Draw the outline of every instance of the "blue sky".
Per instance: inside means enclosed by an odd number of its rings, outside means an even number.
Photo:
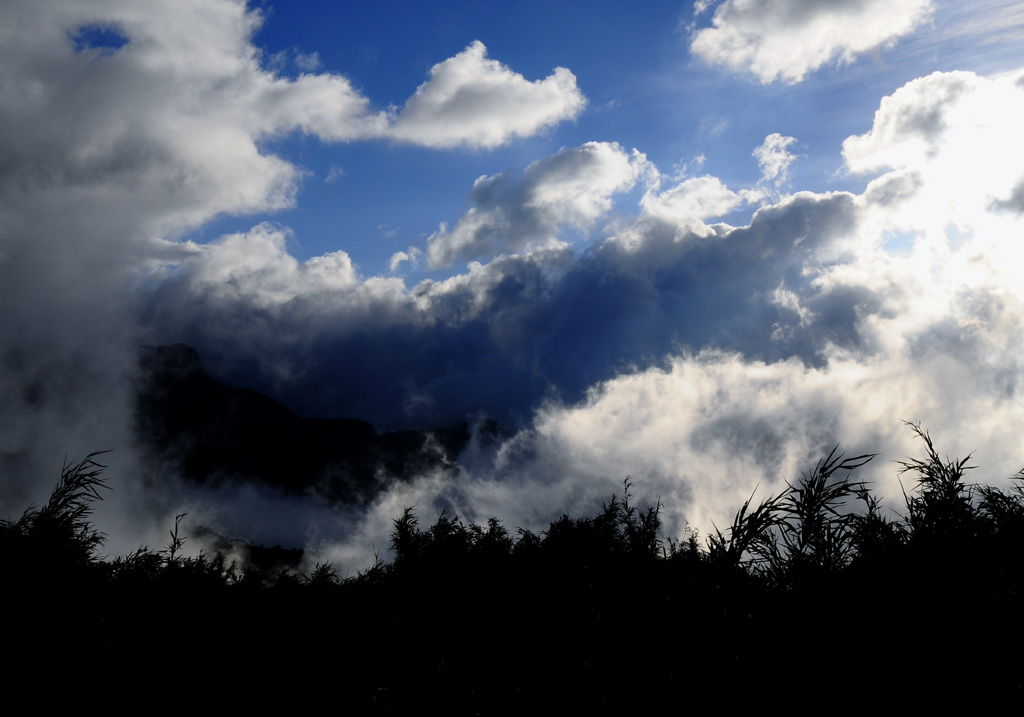
[[[405,505],[449,507],[473,521],[501,514],[512,524],[537,529],[563,510],[586,512],[632,475],[639,497],[663,498],[670,531],[720,521],[760,483],[767,491],[797,476],[836,444],[899,461],[916,449],[902,420],[920,421],[950,453],[975,451],[997,480],[1017,472],[1024,417],[1024,294],[1021,290],[1024,165],[1024,8],[1016,2],[733,0],[645,4],[641,13],[620,3],[377,3],[364,8],[333,2],[10,0],[0,8],[0,399],[0,462],[12,480],[0,496],[6,515],[44,494],[53,457],[111,447],[122,488],[105,521],[127,541],[183,510],[224,533],[265,541],[294,530],[315,553],[357,564]],[[221,381],[270,393],[304,416],[363,417],[382,429],[437,426],[491,416],[508,430],[500,446],[465,453],[455,482],[428,475],[388,493],[365,513],[338,518],[312,496],[290,504],[247,485],[213,494],[195,490],[134,445],[132,404],[138,345],[189,342]],[[900,496],[891,465],[879,460],[866,468],[884,496]]]
[[[265,216],[295,229],[291,251],[300,260],[338,249],[346,250],[365,274],[385,273],[392,254],[423,243],[442,221],[453,222],[463,208],[471,184],[478,176],[525,168],[533,159],[588,141],[613,141],[642,152],[665,173],[714,174],[736,188],[755,186],[761,173],[751,151],[773,132],[796,138],[790,186],[813,191],[863,189],[866,179],[843,172],[841,141],[869,126],[879,99],[916,77],[935,71],[959,69],[987,73],[1014,68],[1018,58],[1013,34],[979,46],[955,34],[963,22],[952,7],[938,6],[920,32],[898,37],[893,46],[852,57],[840,66],[835,58],[797,84],[778,81],[765,85],[750,73],[736,73],[693,56],[688,49],[695,32],[711,26],[714,6],[699,15],[687,3],[652,3],[641,12],[619,4],[517,3],[510,7],[461,3],[442,4],[386,3],[361,11],[330,2],[259,6],[265,20],[253,39],[267,64],[292,77],[310,70],[345,75],[378,108],[401,107],[439,61],[458,54],[473,41],[484,42],[489,56],[534,82],[560,66],[572,71],[589,105],[574,119],[495,148],[440,151],[383,140],[362,144],[337,144],[294,133],[266,145],[309,171],[294,209]],[[252,225],[249,216],[204,227],[202,237]],[[976,17],[1002,18],[1006,9],[980,7]],[[955,35],[937,50],[931,37],[943,33]],[[753,208],[747,206],[731,219],[749,218]]]

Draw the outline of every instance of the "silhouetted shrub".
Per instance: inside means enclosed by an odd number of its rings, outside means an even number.
[[[1008,491],[965,483],[968,459],[941,459],[926,431],[909,424],[925,444],[925,458],[900,464],[916,480],[905,492],[905,514],[885,511],[865,483],[850,481],[851,473],[874,456],[843,457],[835,448],[795,484],[752,507],[753,495],[738,510],[730,526],[704,539],[691,530],[681,538],[661,536],[661,503],[642,509],[632,503],[630,481],[592,517],[561,516],[540,533],[508,528],[497,518],[469,526],[446,510],[424,531],[411,507],[395,520],[390,538],[395,559],[343,578],[332,563],[318,563],[308,576],[285,567],[262,568],[228,561],[223,553],[186,555],[179,514],[163,550],[140,549],[106,562],[97,557],[104,538],[89,524],[90,506],[104,486],[96,453],[65,468],[47,506],[0,523],[0,562],[17,617],[8,637],[28,657],[11,682],[42,691],[45,673],[35,669],[53,654],[74,654],[84,662],[95,661],[145,695],[167,689],[168,675],[153,667],[168,662],[171,682],[184,663],[213,667],[225,689],[209,706],[234,710],[295,708],[292,685],[331,684],[346,696],[348,709],[358,713],[420,713],[426,694],[444,694],[448,713],[524,712],[544,702],[554,712],[617,713],[653,710],[666,696],[713,690],[778,688],[773,666],[803,665],[810,651],[837,675],[869,665],[876,675],[896,674],[912,683],[917,704],[948,687],[940,666],[967,656],[985,669],[990,691],[1020,691],[1019,656],[1024,630],[1009,618],[978,619],[996,609],[1009,617],[1023,608],[1020,550],[1024,536],[1024,470]],[[838,684],[832,679],[800,683],[806,699],[834,697]],[[89,679],[85,671],[65,684],[86,691]],[[659,659],[655,644],[674,649]],[[55,618],[53,596],[63,599]]]

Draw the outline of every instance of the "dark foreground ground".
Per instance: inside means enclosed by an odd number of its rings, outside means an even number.
[[[924,432],[929,458],[906,464],[919,480],[903,512],[884,517],[865,486],[849,481],[849,471],[869,458],[829,457],[792,489],[757,506],[743,505],[731,527],[707,539],[665,540],[659,535],[658,506],[642,510],[630,504],[628,488],[593,517],[559,519],[541,534],[508,532],[497,519],[475,527],[446,514],[423,530],[411,511],[396,517],[393,539],[395,561],[343,580],[326,564],[307,574],[226,563],[222,556],[181,557],[181,540],[112,560],[96,558],[101,539],[88,524],[88,506],[102,480],[92,460],[68,468],[49,505],[0,524],[0,555],[5,601],[5,690],[9,704],[149,713],[327,711],[346,714],[640,714],[656,711],[827,710],[998,704],[1012,708],[1022,693],[1024,498],[1018,488],[1006,492],[964,484],[962,462],[940,462]]]

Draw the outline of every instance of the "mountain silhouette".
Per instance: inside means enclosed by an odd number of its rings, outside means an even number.
[[[198,353],[186,344],[142,348],[140,354],[141,373],[136,404],[136,434],[154,460],[168,462],[189,479],[204,485],[226,480],[250,481],[273,486],[293,494],[313,492],[332,503],[363,502],[396,480],[406,480],[428,471],[454,470],[458,456],[471,439],[471,426],[465,422],[432,430],[408,430],[378,433],[370,423],[356,419],[303,418],[269,396],[256,391],[222,385],[207,372]],[[478,429],[483,437],[495,438],[500,431],[498,424],[487,419]]]

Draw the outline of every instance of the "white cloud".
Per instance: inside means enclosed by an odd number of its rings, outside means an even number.
[[[549,402],[538,409],[530,425],[503,442],[495,454],[464,455],[464,473],[455,481],[438,481],[429,476],[412,487],[404,486],[379,500],[390,511],[415,503],[427,518],[446,505],[468,520],[483,521],[495,514],[509,525],[541,531],[562,512],[590,514],[631,476],[635,498],[642,503],[662,502],[665,535],[681,535],[686,523],[706,536],[715,524],[724,529],[741,503],[756,490],[760,500],[794,482],[837,444],[845,454],[880,453],[879,457],[856,473],[854,478],[869,481],[888,509],[902,506],[902,490],[893,461],[922,456],[922,447],[901,420],[922,421],[944,454],[962,457],[973,451],[979,481],[999,483],[1020,468],[1019,436],[1024,424],[1024,384],[1015,347],[1024,335],[1020,301],[986,314],[984,330],[962,314],[947,333],[933,333],[944,321],[939,315],[935,324],[883,320],[873,328],[893,334],[882,351],[871,356],[856,356],[836,345],[821,367],[810,367],[796,358],[765,363],[725,351],[707,350],[670,356],[662,366],[627,372],[592,387],[580,403]],[[375,509],[348,550],[352,560],[369,545],[385,541],[389,525]],[[946,286],[914,298],[926,304]],[[907,279],[915,268],[910,263],[897,269]],[[869,318],[861,329],[871,330]]]
[[[538,410],[530,427],[506,442],[494,460],[461,477],[457,489],[436,485],[434,495],[475,520],[502,514],[511,524],[540,529],[553,517],[545,508],[591,511],[631,474],[639,499],[663,500],[668,532],[679,534],[686,520],[706,534],[713,521],[721,527],[757,486],[762,498],[806,472],[837,443],[848,454],[879,452],[881,456],[855,475],[871,482],[890,508],[902,505],[902,490],[893,461],[922,455],[922,446],[901,420],[922,421],[944,454],[962,457],[973,451],[978,480],[999,483],[1022,465],[1018,437],[1024,428],[1024,365],[1018,348],[1024,340],[1024,289],[1019,279],[1024,260],[1019,244],[1024,221],[1011,207],[992,206],[992,196],[1009,197],[1023,164],[1017,156],[1022,92],[1013,75],[996,81],[954,74],[917,79],[883,101],[871,132],[849,139],[843,149],[851,168],[872,171],[894,167],[859,197],[799,194],[760,211],[751,227],[725,230],[714,243],[727,263],[709,261],[710,254],[681,247],[682,259],[657,244],[658,224],[639,222],[636,229],[660,259],[651,274],[698,261],[708,276],[708,308],[737,291],[742,303],[758,300],[738,258],[752,252],[766,259],[756,264],[777,282],[760,298],[794,315],[789,331],[822,331],[847,312],[851,333],[823,343],[818,365],[793,357],[767,361],[719,349],[674,353],[660,366],[628,371],[593,386],[579,403],[550,402]],[[688,195],[684,188],[729,198],[716,178],[703,176],[646,199],[654,207]],[[838,223],[820,210],[839,201],[854,212],[854,220],[828,242],[813,243],[823,226]],[[909,250],[891,255],[882,248],[885,234],[911,220],[920,237]],[[768,256],[789,246],[800,270],[781,283]],[[680,219],[702,212],[700,205],[678,213]],[[743,277],[730,290],[722,286],[735,276]],[[777,324],[770,331],[780,341],[784,332]],[[930,203],[930,187],[944,200]],[[696,305],[693,322],[707,309]]]
[[[792,83],[801,81],[807,73],[833,61],[850,62],[858,55],[893,43],[916,28],[930,16],[932,0],[725,0],[714,13],[711,27],[699,30],[693,37],[690,51],[708,62],[725,65],[737,71],[750,71],[766,84],[779,79]]]
[[[411,264],[414,268],[418,266],[422,253],[420,249],[416,247],[409,247],[407,251],[400,251],[393,254],[389,260],[388,264],[390,272],[396,272],[402,264],[407,263]]]
[[[962,239],[970,236],[979,249],[989,241],[999,245],[1018,213],[1012,212],[1014,194],[1024,178],[1024,147],[1020,141],[1020,128],[1024,118],[1024,92],[1012,74],[994,80],[963,72],[937,73],[910,82],[882,100],[869,133],[848,138],[843,144],[843,154],[848,170],[857,173],[885,172],[871,183],[866,196],[877,206],[875,216],[895,230],[915,232],[922,240],[945,245],[947,231],[954,231]],[[987,256],[978,260],[1000,274],[1021,259],[1014,256],[1009,264],[992,263]],[[1006,254],[1011,245],[985,250]]]
[[[640,202],[645,214],[675,224],[684,231],[704,235],[712,231],[703,224],[705,219],[719,217],[730,212],[742,203],[742,197],[729,189],[717,177],[703,176],[684,180],[662,193],[648,192]]]
[[[699,15],[703,13],[713,4],[718,0],[696,0],[694,3],[694,15]]]
[[[843,146],[851,170],[887,171],[862,194],[799,192],[759,209],[748,227],[702,224],[742,200],[713,175],[686,179],[663,191],[649,190],[627,231],[636,241],[624,250],[617,235],[580,256],[563,244],[542,248],[582,229],[594,233],[616,193],[660,176],[644,157],[611,144],[590,143],[538,161],[517,177],[506,174],[478,179],[471,196],[474,205],[447,237],[465,234],[466,244],[446,247],[458,256],[505,254],[443,281],[406,288],[398,278],[360,280],[340,255],[332,284],[287,256],[285,236],[272,227],[222,240],[179,269],[186,285],[197,290],[203,310],[177,317],[236,344],[257,347],[268,365],[310,365],[293,359],[295,342],[327,347],[324,374],[310,373],[316,386],[365,387],[365,393],[333,405],[381,406],[381,394],[426,416],[450,406],[463,415],[490,401],[533,417],[492,456],[481,450],[470,456],[458,482],[429,477],[383,496],[342,554],[357,562],[358,548],[385,540],[395,505],[450,506],[472,521],[500,514],[511,525],[543,529],[554,511],[588,512],[633,476],[638,499],[663,500],[669,532],[680,532],[685,519],[706,533],[713,520],[721,526],[758,484],[764,496],[806,471],[838,442],[847,453],[882,452],[858,477],[872,479],[891,507],[902,499],[893,462],[921,451],[900,419],[921,421],[950,456],[975,452],[980,479],[997,480],[1019,469],[1018,437],[1024,426],[1024,291],[1021,284],[1021,214],[992,202],[1011,199],[1020,177],[1016,146],[1019,87],[1012,76],[996,82],[972,76],[939,75],[910,83],[882,103],[872,129]],[[790,144],[784,136],[764,144],[768,173],[780,177]],[[911,225],[918,239],[905,251],[890,253],[883,248],[887,233]],[[392,356],[416,379],[397,386]],[[536,399],[556,390],[567,398],[537,405]],[[704,227],[708,241],[679,241]],[[946,203],[928,205],[932,187]],[[412,255],[409,250],[393,257],[396,268]],[[169,292],[159,305],[176,306]],[[368,367],[359,355],[379,358]]]
[[[16,176],[32,198],[28,207],[20,200],[17,214],[33,211],[32,200],[43,206],[64,206],[85,191],[102,213],[136,218],[147,225],[141,235],[178,231],[199,225],[219,213],[247,213],[291,207],[303,172],[284,160],[260,149],[259,142],[269,136],[296,130],[314,133],[331,140],[348,140],[380,134],[386,125],[386,115],[375,113],[345,78],[333,75],[305,75],[293,81],[277,77],[262,69],[250,40],[261,19],[239,2],[211,0],[202,3],[154,2],[138,5],[110,2],[76,3],[5,3],[0,11],[4,26],[19,28],[2,42],[4,82],[0,86],[0,101],[4,103],[3,139],[7,147],[6,176]],[[129,42],[110,55],[91,50],[76,52],[69,36],[90,23],[119,28]]]
[[[476,516],[503,515],[513,524],[540,528],[553,510],[588,510],[633,474],[639,489],[700,525],[727,518],[760,478],[765,492],[796,476],[836,442],[853,451],[885,451],[869,474],[893,483],[891,460],[917,452],[899,418],[924,421],[945,452],[975,455],[995,479],[1016,471],[1024,414],[1022,209],[1024,88],[1015,76],[991,80],[964,73],[937,74],[909,83],[882,102],[871,129],[843,144],[849,171],[880,174],[862,195],[798,193],[758,210],[748,227],[703,224],[745,198],[711,175],[645,193],[639,218],[615,217],[614,231],[637,239],[630,252],[602,236],[618,195],[659,177],[642,153],[595,141],[539,160],[520,173],[481,177],[472,188],[470,209],[426,244],[431,265],[484,257],[451,279],[407,287],[399,276],[361,278],[345,251],[299,261],[288,252],[288,230],[266,223],[201,246],[173,239],[216,216],[291,207],[304,172],[266,149],[268,138],[296,130],[338,141],[387,136],[434,146],[491,146],[577,116],[584,102],[567,70],[532,83],[486,57],[481,44],[440,65],[398,118],[377,111],[344,77],[325,74],[286,79],[269,72],[250,41],[261,19],[241,2],[8,2],[0,4],[0,351],[0,468],[28,476],[52,475],[52,458],[116,444],[120,496],[130,490],[133,351],[142,331],[190,336],[250,357],[296,396],[375,419],[418,401],[416,418],[463,416],[486,405],[525,418],[550,391],[578,397],[545,404],[492,461],[459,483],[425,480],[382,499],[375,519],[385,532],[403,503],[445,494]],[[762,71],[793,80],[813,66],[810,47],[846,57],[866,41],[873,25],[849,20],[851,43],[799,41],[816,22],[833,28],[839,4],[820,4],[744,36],[766,59]],[[788,138],[772,135],[759,156],[766,177],[777,181],[791,160]],[[87,24],[115,28],[126,45],[75,49],[74,33]],[[783,5],[725,3],[720,24]],[[886,253],[884,237],[903,230],[916,238],[906,251]],[[796,47],[797,59],[772,55],[776,36]],[[5,481],[0,500],[23,507],[28,501]],[[392,272],[417,259],[418,248],[394,254]],[[912,6],[899,4],[886,20],[893,31]],[[568,246],[582,234],[594,245],[580,254]],[[846,3],[853,15],[876,5]],[[676,241],[705,231],[710,241]]]
[[[882,354],[864,362],[836,353],[823,368],[811,369],[796,360],[768,363],[745,360],[735,355],[711,352],[673,357],[668,366],[624,375],[595,387],[581,405],[552,405],[538,412],[530,439],[536,460],[514,470],[541,476],[551,469],[578,486],[598,484],[609,490],[627,474],[651,500],[659,496],[668,508],[669,525],[678,532],[686,520],[706,534],[714,520],[721,527],[756,487],[762,498],[785,487],[838,443],[848,455],[877,451],[881,457],[857,475],[873,481],[889,506],[898,507],[901,493],[892,461],[922,454],[900,419],[924,421],[943,450],[962,457],[975,450],[975,462],[984,466],[985,480],[996,481],[1017,471],[1020,461],[1018,436],[1024,422],[1020,384],[1009,395],[1000,392],[982,366],[973,363],[985,353],[951,357],[937,344],[918,354]],[[526,485],[519,499],[533,510]],[[964,416],[978,417],[968,429],[963,424]]]
[[[318,52],[304,53],[296,51],[295,56],[295,63],[300,69],[306,72],[312,72],[319,68],[321,64],[321,60]]]
[[[4,415],[4,456],[31,452],[57,415],[76,416],[58,396],[82,406],[94,402],[96,414],[119,416],[126,436],[130,430],[128,384],[116,393],[109,385],[133,364],[135,289],[174,279],[168,264],[212,291],[233,291],[261,306],[277,306],[295,296],[322,291],[345,291],[355,272],[343,252],[297,264],[265,226],[224,239],[183,259],[191,247],[172,242],[217,216],[269,212],[292,207],[306,172],[268,149],[268,140],[297,130],[334,142],[388,136],[391,115],[374,109],[344,76],[327,73],[280,77],[251,41],[264,19],[241,0],[153,0],[149,2],[12,0],[0,4],[0,227],[0,403],[11,408]],[[469,144],[492,144],[538,130],[579,112],[583,102],[570,72],[561,69],[545,81],[530,83],[472,49],[440,68],[422,89],[424,105],[399,120],[405,139],[443,145],[458,142],[464,128]],[[503,125],[485,111],[461,115],[463,98],[494,99],[507,122]],[[368,280],[359,285],[366,296],[392,292],[395,282]],[[42,375],[62,376],[63,388],[48,393],[37,391]],[[79,446],[69,442],[34,453],[44,459]],[[443,117],[453,122],[446,135],[422,128]],[[67,433],[94,436],[82,421]],[[447,102],[439,99],[444,86],[456,93]],[[81,440],[89,451],[105,441]],[[113,427],[114,419],[88,425]],[[313,57],[295,58],[310,68]],[[98,335],[105,349],[92,350]]]
[[[453,147],[461,145],[490,149],[507,142],[514,137],[528,136],[565,120],[576,118],[587,102],[576,86],[576,77],[568,70],[558,66],[548,78],[532,82],[495,60],[487,58],[485,45],[476,40],[461,53],[434,66],[430,71],[430,79],[419,87],[396,118],[388,134],[396,139],[434,147]]]
[[[332,164],[329,169],[328,173],[324,180],[325,183],[331,184],[335,183],[345,176],[345,172],[343,168]]]
[[[767,136],[762,144],[752,152],[762,170],[762,182],[783,182],[787,179],[788,168],[797,157],[789,152],[789,147],[796,142],[796,138],[784,136],[778,133],[774,133]]]
[[[1024,223],[1019,212],[992,204],[992,197],[1013,197],[1023,163],[1018,155],[1022,89],[1012,75],[998,81],[950,73],[913,81],[882,102],[872,130],[843,145],[849,167],[863,171],[892,170],[871,184],[863,196],[798,194],[759,211],[751,227],[721,229],[712,245],[660,243],[661,224],[638,219],[639,246],[657,256],[648,266],[617,256],[622,272],[650,272],[643,286],[657,303],[706,274],[705,305],[692,300],[691,323],[719,309],[715,323],[728,324],[721,302],[736,307],[762,301],[792,315],[792,324],[767,326],[774,342],[848,322],[848,333],[834,333],[819,344],[818,363],[794,356],[767,360],[711,347],[671,353],[660,366],[625,371],[592,387],[581,402],[548,402],[537,411],[530,426],[504,443],[492,462],[469,467],[456,485],[432,485],[420,499],[441,501],[473,520],[501,514],[511,524],[538,529],[554,518],[549,509],[591,511],[631,474],[638,499],[665,503],[667,530],[679,534],[686,520],[706,534],[713,521],[722,527],[756,486],[762,498],[796,479],[838,443],[847,454],[879,452],[881,456],[854,475],[871,481],[890,508],[903,504],[895,460],[922,455],[922,446],[901,420],[921,421],[944,454],[962,457],[973,451],[978,480],[998,483],[1021,468],[1018,436],[1024,428],[1024,365],[1018,348],[1024,340],[1024,256],[1018,246]],[[701,202],[688,206],[689,197],[716,197],[726,207],[733,199],[717,178],[701,176],[644,199],[664,223],[710,212]],[[883,248],[885,234],[904,226],[914,226],[919,238],[907,251],[888,253]],[[644,316],[616,274],[602,273],[638,325]],[[652,277],[696,264],[700,268],[661,288]],[[507,268],[474,266],[473,273],[497,286]],[[788,251],[791,257],[781,266],[771,260]],[[933,188],[942,199],[937,205],[928,198]],[[818,239],[831,227],[835,234],[825,242]],[[755,253],[749,272],[742,260]]]
[[[843,153],[849,170],[860,173],[885,168],[901,169],[922,166],[937,152],[952,129],[950,122],[955,111],[977,114],[975,108],[977,89],[989,82],[969,72],[937,73],[911,81],[889,96],[882,99],[871,129],[868,133],[848,138],[843,144]]]
[[[300,296],[307,298],[316,294],[353,288],[357,282],[356,272],[349,256],[343,250],[319,256],[300,263],[288,253],[286,245],[290,232],[283,228],[264,222],[245,233],[226,235],[213,242],[203,245],[187,244],[193,254],[177,266],[191,274],[193,290],[214,298],[237,300],[259,309],[277,306]]]
[[[10,1],[0,7],[3,111],[0,131],[4,145],[5,211],[33,226],[30,214],[53,215],[52,207],[61,206],[61,215],[96,212],[102,222],[139,223],[135,228],[106,233],[112,237],[166,235],[189,230],[222,213],[239,214],[279,210],[293,205],[304,171],[264,149],[265,139],[298,130],[331,141],[348,141],[390,135],[390,116],[374,109],[344,76],[324,73],[285,79],[265,69],[251,40],[263,19],[236,0],[181,2],[158,0],[141,5],[110,2],[71,3]],[[492,146],[552,124],[578,112],[584,102],[567,70],[532,84],[476,51],[477,46],[441,65],[395,126],[401,138],[441,147],[461,143]],[[128,43],[114,50],[76,49],[73,38],[83,26],[112,27]],[[430,126],[446,125],[442,141]]]
[[[291,82],[264,69],[251,39],[262,19],[239,1],[72,2],[11,0],[0,4],[0,234],[0,436],[0,469],[17,477],[5,491],[38,490],[32,479],[52,474],[53,456],[82,456],[100,447],[118,450],[110,478],[126,487],[142,471],[134,463],[132,374],[141,331],[137,318],[139,285],[152,285],[170,274],[159,266],[180,264],[189,247],[166,242],[220,215],[270,211],[293,206],[303,171],[262,148],[264,138],[294,130],[320,132],[330,140],[377,134],[378,117],[343,77],[310,75]],[[222,271],[230,283],[269,278],[269,284],[252,300],[265,303],[314,285],[337,286],[353,275],[346,255],[325,257],[294,268],[274,255],[268,239],[253,236],[244,248],[256,251],[250,258],[232,253],[232,239],[209,249],[209,272]],[[30,493],[11,497],[24,506],[45,496]],[[291,291],[282,285],[296,276],[301,284]],[[128,486],[116,499],[131,495]]]
[[[628,152],[616,143],[590,142],[576,148],[566,148],[527,167],[520,179],[507,173],[478,178],[470,195],[474,205],[461,216],[456,226],[450,232],[444,225],[428,239],[427,251],[430,267],[449,266],[454,259],[489,257],[502,252],[516,251],[558,240],[559,233],[567,229],[588,230],[603,215],[611,209],[613,195],[630,189],[651,168],[644,155],[636,151]]]

